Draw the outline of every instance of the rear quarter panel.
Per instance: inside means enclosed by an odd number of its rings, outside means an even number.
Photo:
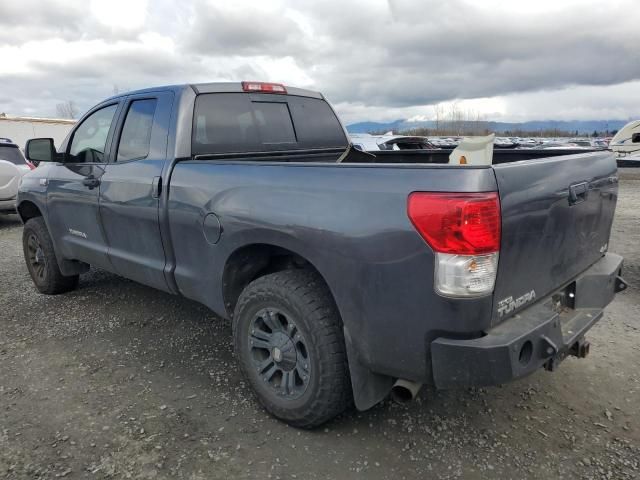
[[[289,163],[229,163],[209,161],[185,161],[177,164],[170,179],[169,207],[170,233],[176,257],[175,278],[181,294],[206,304],[221,315],[225,312],[222,290],[222,279],[225,263],[234,250],[253,244],[270,244],[289,249],[311,262],[329,285],[360,360],[374,372],[424,381],[428,380],[428,343],[443,332],[479,331],[490,325],[492,297],[466,300],[446,299],[435,294],[433,288],[433,252],[414,229],[406,214],[407,196],[414,191],[443,191],[472,192],[496,190],[495,176],[490,168],[465,168],[442,166],[409,166]],[[223,230],[220,240],[215,246],[206,241],[202,227],[205,215],[211,212],[218,216]]]

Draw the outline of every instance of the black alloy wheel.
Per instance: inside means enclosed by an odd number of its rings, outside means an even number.
[[[308,350],[305,339],[292,319],[290,315],[276,308],[267,308],[259,311],[253,320],[248,336],[248,341],[254,367],[265,384],[270,386],[277,395],[294,399],[300,397],[307,389],[311,376]]]

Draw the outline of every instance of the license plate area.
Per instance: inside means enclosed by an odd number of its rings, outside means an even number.
[[[568,310],[574,310],[576,301],[576,282],[574,281],[561,290],[552,295],[552,306],[553,310],[560,314],[564,314],[568,313]]]

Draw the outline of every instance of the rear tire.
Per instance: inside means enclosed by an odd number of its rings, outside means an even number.
[[[28,270],[38,291],[44,294],[58,294],[70,291],[78,287],[79,275],[66,276],[62,274],[59,268],[52,241],[43,217],[36,217],[28,220],[23,228],[23,251]]]
[[[255,392],[260,403],[274,416],[295,427],[310,428],[318,426],[343,412],[351,403],[352,394],[341,319],[327,286],[316,273],[305,270],[287,270],[264,276],[250,283],[241,294],[235,309],[233,323],[235,350],[242,371]]]

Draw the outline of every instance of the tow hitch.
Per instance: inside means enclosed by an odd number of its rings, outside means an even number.
[[[552,372],[556,370],[560,363],[568,356],[574,356],[578,358],[585,358],[590,352],[590,343],[583,338],[581,338],[574,343],[569,349],[561,352],[549,359],[544,365],[545,370]]]
[[[615,285],[614,289],[615,293],[618,293],[627,289],[628,287],[628,283],[619,275],[617,275],[615,281]]]
[[[545,341],[547,354],[552,355],[544,364],[545,371],[555,371],[560,363],[568,356],[573,356],[579,358],[585,358],[590,352],[590,343],[582,337],[577,340],[567,349],[558,350],[557,346],[547,337],[543,335],[543,340]],[[627,289],[629,285],[622,277],[620,269],[614,279],[614,292],[618,293]],[[566,297],[573,298],[572,291]]]
[[[572,345],[571,350],[570,348],[569,354],[578,358],[585,358],[589,354],[590,350],[590,343],[583,338],[582,338]]]

